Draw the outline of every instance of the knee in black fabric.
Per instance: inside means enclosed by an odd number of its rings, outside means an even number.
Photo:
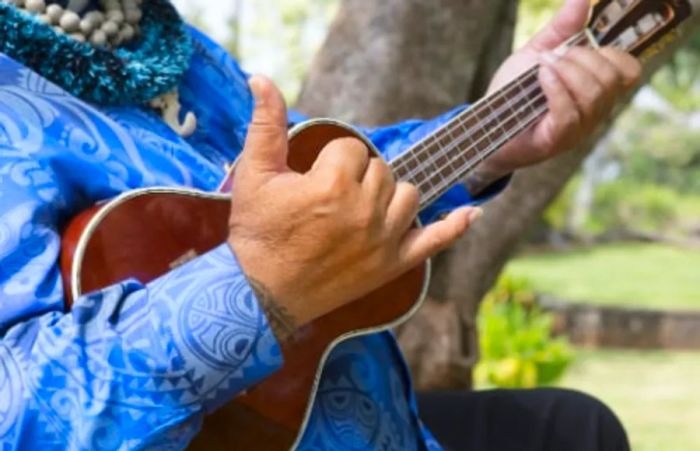
[[[573,390],[555,389],[547,389],[545,396],[552,400],[552,414],[556,418],[551,422],[554,435],[561,437],[578,437],[582,440],[580,449],[584,451],[588,450],[595,451],[626,451],[630,449],[626,433],[623,426],[618,418],[609,407],[600,400],[590,395]]]
[[[495,390],[480,392],[435,393],[419,396],[420,409],[426,423],[444,447],[452,451],[629,451],[626,434],[618,419],[608,407],[596,398],[577,391],[550,388],[529,390]]]

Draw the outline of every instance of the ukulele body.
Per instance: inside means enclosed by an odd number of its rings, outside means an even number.
[[[178,188],[150,188],[128,193],[108,203],[82,213],[67,227],[62,244],[61,266],[66,296],[74,299],[83,294],[132,277],[146,283],[188,260],[209,250],[226,241],[230,199],[231,171],[218,194]],[[192,445],[193,449],[213,450],[217,449],[279,451],[293,448],[299,443],[307,423],[324,363],[332,349],[343,340],[388,329],[408,319],[421,305],[427,289],[430,264],[426,262],[376,291],[306,326],[281,346],[285,359],[283,368],[205,419],[203,431]],[[452,127],[446,126],[434,133],[430,141],[448,162],[463,162],[454,175],[455,182],[471,167],[465,163],[477,163],[499,148],[497,135],[491,139],[485,130],[495,130],[499,135],[515,137],[544,114],[546,107],[534,67],[453,120]],[[614,46],[641,57],[656,51],[675,28],[691,14],[691,7],[687,0],[644,0],[634,1],[594,0],[587,30],[573,37],[570,45]],[[308,171],[325,145],[334,139],[351,136],[363,140],[372,153],[379,155],[373,145],[353,128],[336,121],[316,120],[297,126],[290,134],[289,167],[300,172]],[[434,152],[424,154],[430,167]]]
[[[130,278],[146,283],[197,256],[225,242],[228,237],[229,195],[235,165],[217,193],[207,193],[185,188],[147,188],[127,193],[109,202],[82,213],[69,224],[63,236],[61,262],[64,287],[69,304],[83,294],[100,289]],[[335,345],[350,338],[386,330],[404,322],[421,306],[427,289],[431,264],[427,262],[376,291],[309,324],[281,346],[285,362],[281,369],[205,419],[202,432],[191,445],[191,449],[214,450],[246,450],[281,451],[293,448],[299,443],[310,415],[324,363]],[[355,137],[364,141],[373,154],[379,155],[372,143],[352,127],[333,120],[314,120],[299,125],[290,131],[289,166],[295,171],[306,172],[313,164],[321,150],[332,140],[343,137]]]

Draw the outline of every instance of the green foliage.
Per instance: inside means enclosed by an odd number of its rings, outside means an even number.
[[[663,114],[633,108],[623,115],[611,142],[611,152],[623,165],[623,175],[643,183],[661,184],[686,193],[700,193],[700,130],[690,127],[682,112],[675,114],[671,112]],[[692,97],[691,90],[685,97]]]
[[[521,0],[518,13],[518,21],[516,31],[516,47],[520,47],[524,44],[551,19],[556,12],[563,4],[565,0]]]
[[[676,107],[685,112],[692,112],[700,110],[700,90],[698,86],[700,82],[700,33],[696,33],[690,40],[690,42],[673,57],[672,61],[655,76],[652,84],[655,89]]]
[[[503,276],[495,287],[487,296],[483,303],[478,316],[478,325],[480,340],[481,359],[475,370],[475,377],[477,384],[511,388],[529,388],[553,383],[560,378],[573,359],[573,352],[566,338],[552,338],[552,316],[542,311],[536,304],[534,293],[526,280]]]
[[[544,213],[544,222],[550,227],[556,230],[563,231],[566,229],[567,225],[568,216],[571,209],[575,194],[579,187],[582,179],[578,176],[574,176],[569,182],[561,193]]]
[[[660,231],[681,237],[700,225],[700,214],[695,207],[700,201],[700,129],[692,129],[684,119],[685,114],[672,112],[665,114],[632,107],[621,117],[607,142],[606,158],[617,165],[620,173],[614,181],[598,185],[595,189],[595,201],[580,230],[566,230],[588,237],[593,237],[613,231],[625,230]],[[575,208],[576,193],[580,185],[580,177],[576,177],[568,185],[546,212],[544,216],[546,224],[556,230],[564,231],[571,211]]]
[[[551,294],[558,298],[572,301],[629,307],[641,307],[655,309],[696,310],[700,309],[700,278],[698,270],[700,266],[700,251],[659,244],[633,243],[607,243],[607,244],[555,252],[535,252],[522,255],[509,262],[507,271],[517,277],[524,277],[531,282],[536,292]]]
[[[632,230],[655,231],[668,229],[677,218],[678,213],[676,207],[679,197],[678,193],[669,188],[656,185],[644,184],[639,184],[627,179],[623,179],[603,185],[596,192],[594,208],[597,213],[589,219],[589,230],[595,234],[613,230]]]

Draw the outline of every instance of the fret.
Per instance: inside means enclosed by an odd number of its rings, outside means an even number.
[[[410,172],[411,172],[415,171],[418,167],[418,162],[416,159],[409,155],[409,157],[406,163],[406,166]]]
[[[481,121],[478,119],[478,115],[477,118],[472,129],[472,131],[469,137],[471,141],[470,145],[470,149],[474,149],[479,156],[480,154],[478,148],[480,144],[483,140],[486,135],[485,131],[480,125]]]
[[[470,155],[473,151],[474,143],[476,138],[474,134],[474,130],[478,124],[478,120],[472,111],[468,111],[459,121],[460,139],[456,141],[462,144],[458,146],[456,155],[452,156],[450,163],[450,168],[452,171],[456,171],[470,159],[474,157],[474,155]]]
[[[422,162],[422,166],[426,169],[430,170],[430,172],[435,172],[436,168],[434,160],[435,154],[442,152],[442,148],[440,144],[436,134],[432,134],[426,139],[429,141],[433,141],[427,153],[427,158]]]
[[[415,171],[415,169],[411,170],[408,165],[403,165],[397,169],[393,169],[396,179],[402,181],[411,182],[412,176]]]
[[[477,114],[480,120],[479,129],[481,133],[479,139],[475,140],[474,148],[480,161],[483,161],[485,157],[484,154],[486,149],[490,147],[492,142],[491,137],[491,130],[489,126],[491,119],[491,113],[487,102],[484,106]],[[485,116],[481,115],[485,112]]]
[[[427,178],[426,183],[416,184],[419,190],[421,202],[425,199],[429,198],[432,192],[436,191],[436,185],[432,183],[433,178]]]
[[[424,146],[420,145],[416,146],[400,156],[392,162],[392,166],[396,167],[400,167],[404,174],[404,175],[408,175],[414,171],[418,168],[419,162],[414,155],[422,153]]]
[[[424,206],[466,175],[484,159],[538,120],[547,110],[547,100],[539,84],[539,66],[534,66],[487,98],[479,102],[470,110],[461,113],[409,151],[409,155],[397,158],[392,164],[398,176],[407,181],[413,182],[421,190],[421,206]],[[588,29],[566,41],[562,48],[576,46],[597,47],[600,40],[605,39],[600,29]],[[643,18],[637,21],[640,32],[652,33],[651,20]],[[611,36],[606,45],[631,47],[620,42],[618,31],[618,36]],[[637,41],[635,49],[637,55],[644,46]],[[685,19],[690,13],[687,9],[682,12]],[[665,16],[659,16],[657,23],[662,23]]]
[[[433,188],[433,194],[426,199],[426,203],[448,188],[454,183],[461,179],[473,169],[475,161],[489,155],[536,120],[540,115],[534,105],[538,105],[542,100],[541,91],[537,82],[536,74],[522,78],[503,90],[500,97],[492,99],[489,106],[491,118],[486,117],[486,122],[492,129],[482,137],[481,145],[472,145],[467,151],[462,154],[464,158],[459,158],[460,163],[456,168],[454,164],[450,167],[455,171],[449,178],[451,182]],[[514,107],[513,96],[517,99],[515,103],[518,107]],[[489,145],[484,146],[484,136]],[[528,90],[524,89],[525,81],[529,81],[526,86]],[[495,138],[491,139],[492,134]],[[483,110],[481,115],[483,119]]]
[[[444,182],[445,180],[443,176],[443,174],[444,166],[437,163],[437,160],[433,160],[433,166],[435,167],[435,171],[433,171],[432,175],[431,180],[435,180],[437,183]],[[445,156],[444,152],[441,152],[441,155],[438,156],[438,158],[445,157],[445,161],[447,161],[447,157]]]
[[[443,130],[438,136],[437,141],[441,149],[447,149],[455,143],[455,139],[451,135],[449,127]]]
[[[537,91],[539,95],[538,96],[534,102],[532,102],[533,109],[535,109],[535,110],[544,105],[547,105],[547,99],[540,87],[538,85],[538,89]]]
[[[506,98],[506,101],[508,108],[509,115],[505,122],[502,126],[507,130],[513,130],[518,126],[519,122],[517,116],[517,111],[514,106],[511,98]]]
[[[460,155],[459,158],[454,161],[451,167],[453,171],[457,172],[466,165],[475,160],[479,158],[479,154],[475,148],[471,147]]]
[[[538,73],[536,72],[523,77],[519,77],[516,82],[518,89],[515,102],[511,97],[507,102],[508,110],[508,117],[502,121],[502,129],[504,132],[499,139],[497,147],[500,147],[530,125],[535,120],[541,115],[539,108],[546,103],[546,99],[543,95],[538,78]],[[526,89],[523,85],[528,86]]]
[[[493,100],[489,102],[488,106],[493,117],[486,127],[489,131],[504,133],[503,126],[505,119],[509,116],[509,112],[506,108],[505,112],[503,107],[508,105],[507,104],[504,94],[496,94]]]
[[[478,123],[478,119],[472,111],[468,111],[468,112],[465,116],[465,121],[460,120],[461,127],[463,131],[460,135],[466,144],[463,148],[470,149],[474,146],[474,143],[477,139],[474,134],[474,130]]]
[[[517,119],[513,127],[506,127],[506,125],[511,119],[515,119],[512,111],[510,107],[509,98],[505,94],[509,91],[506,91],[500,94],[497,94],[489,106],[493,119],[486,127],[489,135],[489,146],[484,157],[486,157],[493,151],[494,143],[500,143],[504,137],[509,136],[509,130],[514,129],[517,124]],[[494,139],[490,139],[493,135]]]
[[[435,163],[438,168],[443,168],[449,163],[450,159],[450,155],[446,152],[441,152],[441,154],[435,159]]]
[[[440,191],[449,187],[481,161],[512,134],[517,133],[521,126],[520,118],[512,100],[514,96],[519,99],[518,104],[521,116],[529,116],[531,112],[530,99],[523,87],[524,81],[531,81],[529,90],[536,80],[531,75],[520,79],[506,86],[497,94],[474,109],[462,114],[441,131],[437,140],[444,150],[432,162],[438,169],[430,180],[424,179],[420,186],[421,192]]]
[[[440,148],[437,155],[434,158],[434,164],[440,172],[448,165],[452,157],[452,153],[454,152],[454,148],[458,146],[459,140],[454,137],[452,133],[452,129],[448,124],[439,135],[438,141]]]
[[[419,143],[389,163],[395,176],[399,180],[414,183],[414,178],[425,170],[424,169],[420,156],[430,151],[425,141]]]
[[[458,115],[435,133],[425,139],[411,151],[411,156],[397,159],[396,164],[402,168],[403,180],[410,182],[417,186],[421,195],[421,208],[425,206],[472,170],[476,165],[533,122],[541,115],[541,105],[546,102],[538,83],[538,74],[535,67],[504,87],[500,91],[473,108]]]
[[[429,174],[426,170],[422,169],[418,169],[409,175],[406,181],[414,184],[418,186],[423,183],[430,178]]]
[[[390,167],[394,175],[397,180],[406,180],[410,170],[408,166],[408,161],[412,159],[412,155],[413,149],[409,149],[408,151],[396,158],[390,163]]]
[[[515,127],[519,127],[521,122],[527,119],[530,115],[532,111],[531,100],[530,96],[524,95],[525,94],[517,96],[512,102],[514,113],[514,118],[517,123]]]
[[[406,166],[398,165],[398,164],[393,166],[392,171],[394,175],[394,177],[398,180],[405,180],[406,176],[408,175],[407,172]]]
[[[525,93],[527,92],[523,86],[524,79],[518,78],[517,81],[518,90],[524,94],[519,96],[518,100],[516,100],[515,104],[518,109],[517,114],[519,118],[522,112],[524,119],[528,117],[533,111],[530,103],[531,97]],[[531,78],[532,77],[527,77],[526,80]]]

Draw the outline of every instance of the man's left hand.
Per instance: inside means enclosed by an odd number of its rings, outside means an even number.
[[[603,48],[596,50],[580,47],[571,48],[562,55],[553,51],[575,34],[583,30],[587,20],[590,6],[589,0],[568,0],[553,21],[520,50],[513,54],[498,70],[491,84],[491,93],[535,64],[540,64],[540,83],[547,98],[549,111],[537,125],[509,143],[485,161],[475,175],[492,181],[519,168],[535,164],[552,157],[574,146],[609,116],[616,102],[639,82],[641,74],[641,66],[637,59],[623,51],[610,48]]]

